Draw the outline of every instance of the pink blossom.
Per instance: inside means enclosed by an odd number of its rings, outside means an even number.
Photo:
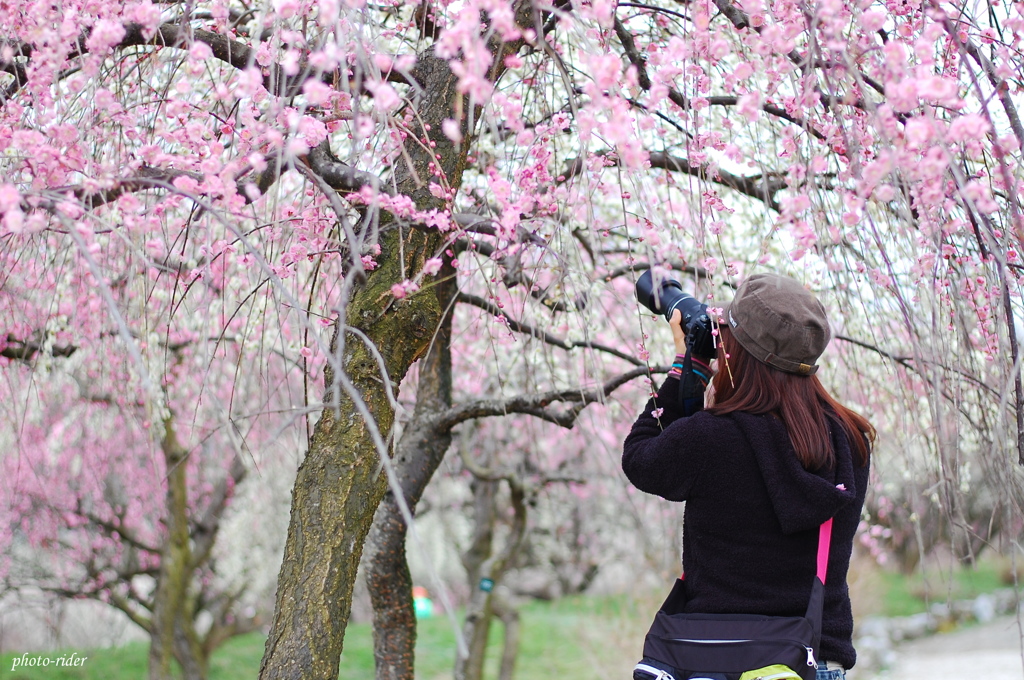
[[[297,15],[300,11],[302,6],[300,0],[273,0],[272,5],[276,13],[283,18],[288,18]]]
[[[385,112],[389,112],[397,108],[401,103],[401,99],[391,85],[385,82],[375,82],[367,84],[367,88],[373,93],[374,105],[379,111]]]
[[[418,291],[419,289],[419,285],[411,280],[406,280],[402,282],[394,284],[390,289],[393,296],[397,299],[402,299]]]
[[[648,361],[650,357],[649,351],[643,343],[637,343],[637,350],[638,358],[642,361]]]
[[[753,92],[740,96],[737,105],[737,112],[749,121],[755,121],[761,114],[761,95],[757,92]]]
[[[303,85],[303,93],[307,101],[310,105],[317,106],[324,105],[329,101],[333,91],[328,85],[317,79],[308,79]]]
[[[733,77],[740,81],[750,77],[754,72],[753,66],[747,60],[739,63],[733,71]]]
[[[12,184],[0,184],[0,215],[18,207],[20,200],[20,195],[17,189]]]
[[[919,148],[925,145],[931,139],[934,125],[933,121],[918,117],[914,117],[908,121],[905,128],[905,134],[908,145],[912,148]]]
[[[439,271],[443,263],[441,258],[429,258],[424,264],[423,269],[423,273],[427,275],[434,275]]]
[[[457,144],[461,142],[462,138],[461,128],[458,121],[447,117],[442,123],[442,132],[449,139]]]
[[[871,9],[861,14],[860,22],[863,29],[867,32],[875,32],[882,28],[887,18],[885,13],[879,9]]]
[[[980,114],[975,113],[958,116],[954,119],[950,125],[947,134],[947,139],[954,142],[969,140],[978,140],[983,139],[991,127],[987,120]]]
[[[101,19],[95,23],[85,44],[91,53],[102,54],[108,51],[112,47],[118,44],[123,40],[126,33],[124,27],[120,22],[106,19]]]

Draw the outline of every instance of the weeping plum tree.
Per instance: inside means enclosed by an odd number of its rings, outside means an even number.
[[[728,285],[762,265],[795,271],[831,301],[839,335],[833,354],[837,382],[894,438],[908,431],[911,453],[890,465],[923,472],[914,488],[922,503],[946,519],[943,535],[967,557],[1005,527],[1020,527],[1020,475],[1008,462],[1021,456],[1021,400],[1016,325],[1021,236],[1020,171],[1022,132],[1015,101],[1020,89],[1022,6],[947,4],[735,3],[723,2],[674,5],[586,3],[554,7],[543,27],[544,44],[522,54],[527,78],[501,80],[483,113],[491,134],[481,134],[475,154],[491,163],[469,169],[456,204],[519,230],[506,241],[480,236],[459,263],[465,287],[476,287],[488,301],[463,293],[461,297],[517,332],[526,317],[533,337],[566,345],[546,329],[612,333],[624,349],[637,337],[620,322],[629,292],[615,279],[643,267],[700,269],[698,291],[723,299]],[[549,353],[539,352],[522,363],[530,386],[562,378]],[[402,658],[411,670],[411,645],[396,654],[381,654],[392,623],[378,623],[378,660]],[[571,307],[583,321],[555,321],[548,314],[557,305],[586,298],[592,305]],[[515,400],[509,368],[498,359],[498,390]],[[910,405],[901,419],[873,409],[884,402]],[[467,365],[473,387],[463,399],[479,389],[478,365]],[[378,677],[405,677],[385,662]],[[568,373],[587,376],[585,361]],[[922,489],[940,489],[932,499]]]
[[[505,0],[391,2],[276,0],[265,6],[226,0],[167,2],[69,2],[5,5],[0,18],[0,296],[6,403],[9,464],[48,479],[77,473],[38,467],[32,457],[80,456],[80,469],[110,479],[102,455],[78,444],[113,428],[151,456],[155,506],[147,567],[161,584],[166,563],[194,544],[170,519],[178,464],[210,466],[210,479],[231,480],[235,456],[200,445],[214,431],[245,454],[250,439],[237,420],[252,424],[258,451],[288,456],[281,434],[297,426],[308,441],[293,491],[291,519],[261,678],[335,678],[362,543],[384,489],[399,386],[412,364],[426,354],[448,310],[432,289],[447,266],[474,315],[456,310],[451,336],[465,393],[499,399],[599,386],[624,370],[589,341],[647,362],[649,325],[630,300],[631,277],[639,267],[700,271],[694,292],[717,303],[741,277],[762,267],[793,273],[826,297],[838,332],[827,376],[891,436],[927,466],[936,481],[935,502],[953,529],[975,539],[980,526],[1019,527],[1021,476],[1008,463],[1024,453],[1024,415],[1016,325],[1020,309],[1022,127],[1019,116],[1024,20],[1021,3],[705,0],[675,4]],[[100,387],[115,392],[108,418],[88,418],[78,439],[44,438],[61,414],[45,409],[49,390],[82,366],[90,389],[96,361]],[[985,468],[1000,501],[992,508],[1004,521],[980,525],[967,516],[972,466]],[[24,509],[6,502],[5,516],[15,541],[32,543]],[[65,391],[66,414],[95,403],[95,390]],[[65,512],[52,514],[51,533],[65,538],[80,520]],[[536,331],[524,353],[507,338],[525,325]],[[4,476],[11,498],[24,489],[26,475]],[[181,580],[154,593],[197,587]],[[193,516],[203,502],[184,496]],[[160,447],[176,431],[180,447]]]

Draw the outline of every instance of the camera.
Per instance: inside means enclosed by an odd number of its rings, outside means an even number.
[[[681,325],[687,337],[688,344],[695,356],[706,358],[715,358],[716,352],[711,320],[707,312],[708,307],[692,296],[683,292],[680,283],[673,279],[663,279],[656,287],[652,273],[649,269],[641,275],[636,283],[635,289],[638,301],[655,314],[663,314],[667,321],[671,319],[674,310],[679,309],[681,313]]]

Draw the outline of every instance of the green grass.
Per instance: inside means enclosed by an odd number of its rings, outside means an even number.
[[[650,618],[658,603],[653,600],[636,601],[626,597],[606,598],[571,597],[553,602],[530,602],[521,608],[521,642],[516,674],[519,678],[552,677],[574,680],[627,677],[639,654]],[[133,643],[117,648],[80,651],[78,655],[89,657],[84,665],[76,668],[41,667],[12,670],[14,654],[0,655],[0,680],[138,680],[145,677],[148,646],[144,643]],[[418,680],[450,679],[454,660],[455,636],[447,615],[420,621],[416,654]],[[232,680],[256,677],[266,638],[256,633],[234,638],[214,653],[210,666],[210,680]],[[374,670],[371,627],[367,624],[349,626],[338,677],[348,680],[373,678]],[[503,629],[499,622],[492,625],[486,677],[496,677]],[[57,659],[71,651],[31,655]]]
[[[664,592],[637,597],[570,597],[552,602],[530,602],[521,607],[521,643],[516,675],[520,679],[554,677],[564,680],[598,680],[629,677],[632,666],[638,659],[644,636]],[[880,610],[873,613],[896,617],[925,611],[930,603],[971,597],[1003,587],[1005,566],[996,561],[983,563],[974,569],[960,569],[953,573],[931,570],[911,576],[881,571],[874,580]],[[12,671],[13,654],[0,655],[0,680],[139,680],[146,677],[147,644],[135,643],[117,648],[78,652],[89,659],[80,668],[40,667]],[[420,621],[416,654],[417,680],[439,680],[451,678],[456,639],[448,617],[442,615]],[[257,633],[229,640],[211,659],[210,680],[236,680],[256,677],[263,652],[265,638]],[[370,624],[351,625],[347,631],[339,675],[342,680],[364,680],[375,675]],[[485,677],[496,678],[503,629],[498,621],[491,628],[491,642]],[[70,650],[34,656],[55,659],[70,653]]]
[[[887,616],[906,616],[925,611],[931,603],[970,598],[1005,587],[1004,578],[1005,567],[999,561],[983,561],[974,568],[960,568],[952,572],[948,570],[930,569],[907,576],[893,572],[882,572],[880,576],[883,593],[881,614]]]

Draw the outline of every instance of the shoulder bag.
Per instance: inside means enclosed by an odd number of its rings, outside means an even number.
[[[830,518],[820,526],[817,556],[817,573],[813,580],[806,614],[801,617],[790,617],[736,614],[712,614],[682,613],[686,600],[683,578],[679,578],[657,614],[644,643],[643,660],[634,667],[633,678],[639,680],[815,680],[821,633],[825,577],[827,569],[832,525]]]

